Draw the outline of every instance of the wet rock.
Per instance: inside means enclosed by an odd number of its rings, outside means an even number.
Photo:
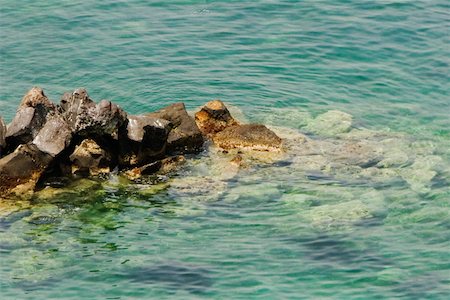
[[[148,164],[125,171],[124,175],[131,180],[135,180],[140,178],[144,175],[149,175],[157,173],[160,174],[166,174],[174,171],[178,169],[182,165],[186,162],[185,156],[179,155],[165,158]]]
[[[85,139],[76,147],[74,151],[69,158],[72,164],[72,173],[79,175],[89,175],[93,176],[110,172],[111,157],[109,153],[100,147],[94,140],[90,139]]]
[[[318,116],[308,124],[305,128],[308,131],[318,135],[327,136],[333,136],[350,131],[352,124],[352,116],[346,113],[336,110],[332,110]]]
[[[224,103],[219,100],[214,100],[207,103],[200,111],[195,114],[195,120],[198,127],[203,135],[210,137],[226,128],[231,126],[238,125],[238,123],[231,115]]]
[[[48,154],[40,150],[34,144],[27,144],[25,145],[20,145],[15,151],[0,159],[0,197],[17,196],[26,198],[32,194],[37,182],[53,158]]]
[[[47,121],[45,124],[33,140],[33,144],[37,146],[37,148],[46,153],[54,157],[61,153],[65,149],[69,146],[72,136],[72,132],[69,126],[60,114],[55,114],[48,117]]]
[[[120,143],[121,149],[120,160],[120,164],[126,166],[131,166],[139,164],[144,164],[154,160],[164,154],[169,133],[171,129],[171,123],[168,121],[163,119],[139,115],[137,116],[128,116],[128,120],[126,137],[121,137]]]
[[[90,99],[86,89],[78,89],[71,93],[65,93],[62,97],[60,105],[60,110],[73,132],[81,136],[89,137],[96,136],[110,136],[116,139],[118,138],[119,129],[127,123],[127,114],[118,105],[114,104],[107,100],[103,100],[96,104]]]
[[[170,153],[178,152],[185,153],[195,153],[201,150],[204,142],[203,137],[194,119],[190,116],[188,114],[183,103],[175,103],[155,112],[147,114],[147,116],[164,119],[170,121],[172,125],[172,129],[168,135],[167,144],[167,152]]]
[[[177,156],[168,157],[162,160],[161,161],[161,166],[158,172],[158,173],[163,174],[165,174],[173,172],[177,170],[183,165],[187,162],[185,157],[181,155],[177,155]]]
[[[33,140],[40,130],[46,121],[47,114],[51,111],[55,111],[55,105],[49,101],[49,100],[45,95],[42,89],[34,87],[23,97],[22,101],[17,110],[17,112],[14,118],[7,128],[6,138],[6,142],[10,151],[13,151],[18,145],[27,143]]]
[[[4,122],[2,117],[0,115],[0,158],[3,154],[3,152],[6,147],[6,143],[5,139],[6,133],[6,126]]]
[[[281,151],[282,145],[282,139],[264,125],[254,124],[247,124],[245,125],[240,125],[229,127],[216,134],[213,139],[214,143],[221,148],[226,149],[234,149],[238,148],[251,150],[264,151]]]

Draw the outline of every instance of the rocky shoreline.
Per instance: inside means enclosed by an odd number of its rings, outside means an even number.
[[[193,117],[189,115],[183,103],[175,103],[154,112],[150,112],[140,115],[130,115],[117,105],[107,100],[95,103],[84,88],[62,95],[59,105],[51,102],[41,88],[33,87],[23,98],[11,123],[7,127],[0,116],[0,199],[30,199],[35,191],[48,187],[61,186],[78,178],[107,175],[114,170],[133,180],[159,172],[165,172],[185,162],[184,155],[201,152],[208,141],[226,152],[236,150],[236,156],[230,160],[234,163],[241,163],[240,150],[271,152],[281,152],[283,147],[282,139],[262,124],[241,124],[233,118],[225,105],[219,100],[210,101]]]

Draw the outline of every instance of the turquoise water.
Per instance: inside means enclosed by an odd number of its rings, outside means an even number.
[[[296,161],[295,146],[290,154],[289,162],[241,170],[236,176],[225,177],[207,153],[192,158],[174,179],[159,178],[160,184],[125,185],[113,176],[104,182],[86,182],[83,187],[50,200],[42,200],[0,218],[0,290],[2,299],[135,299],[139,298],[290,299],[448,299],[450,295],[450,113],[450,6],[447,1],[324,1],[97,1],[24,1],[0,0],[0,97],[1,115],[10,122],[24,93],[34,85],[41,86],[55,102],[64,91],[86,86],[93,99],[111,99],[131,113],[144,113],[181,100],[192,110],[215,97],[239,108],[246,119],[302,131],[313,116],[335,109],[354,115],[354,126],[392,134],[400,133],[410,142],[407,165],[393,169],[395,179],[356,180],[353,173],[337,172],[332,178],[308,175]]]

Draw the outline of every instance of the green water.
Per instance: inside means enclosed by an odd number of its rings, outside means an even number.
[[[64,91],[86,86],[93,100],[110,99],[132,113],[143,113],[180,100],[191,110],[216,97],[240,109],[242,118],[275,126],[307,132],[314,117],[329,110],[341,110],[354,116],[354,127],[384,132],[386,150],[407,155],[408,161],[391,169],[391,177],[364,177],[352,171],[330,169],[326,177],[307,172],[295,146],[281,163],[244,168],[235,176],[226,176],[211,152],[192,157],[173,179],[158,178],[159,184],[126,185],[114,175],[102,182],[85,182],[72,192],[35,203],[0,219],[0,295],[2,299],[209,299],[448,299],[450,295],[450,95],[450,6],[447,1],[353,1],[280,1],[22,1],[0,0],[0,114],[10,122],[24,93],[34,85],[41,86],[55,102]]]

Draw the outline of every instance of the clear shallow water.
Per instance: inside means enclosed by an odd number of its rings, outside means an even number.
[[[75,299],[140,298],[324,298],[345,299],[416,298],[447,299],[449,294],[450,216],[449,167],[450,163],[449,32],[449,6],[447,1],[167,1],[117,1],[113,4],[102,1],[48,1],[44,4],[33,1],[1,1],[0,36],[0,104],[3,117],[10,121],[23,94],[33,85],[40,85],[54,101],[65,91],[84,86],[95,100],[112,99],[133,114],[149,111],[176,101],[184,101],[191,110],[215,97],[241,108],[247,119],[292,128],[304,126],[305,112],[313,116],[331,109],[338,109],[354,115],[356,125],[371,129],[405,133],[410,138],[433,146],[413,148],[410,153],[430,165],[430,154],[441,157],[436,176],[423,188],[404,180],[383,181],[355,179],[347,174],[330,179],[307,175],[300,165],[260,167],[243,171],[233,178],[220,177],[213,165],[194,159],[169,186],[157,193],[119,184],[112,178],[100,188],[80,190],[57,198],[57,202],[44,201],[0,219],[1,259],[0,270],[2,299],[71,298]]]

